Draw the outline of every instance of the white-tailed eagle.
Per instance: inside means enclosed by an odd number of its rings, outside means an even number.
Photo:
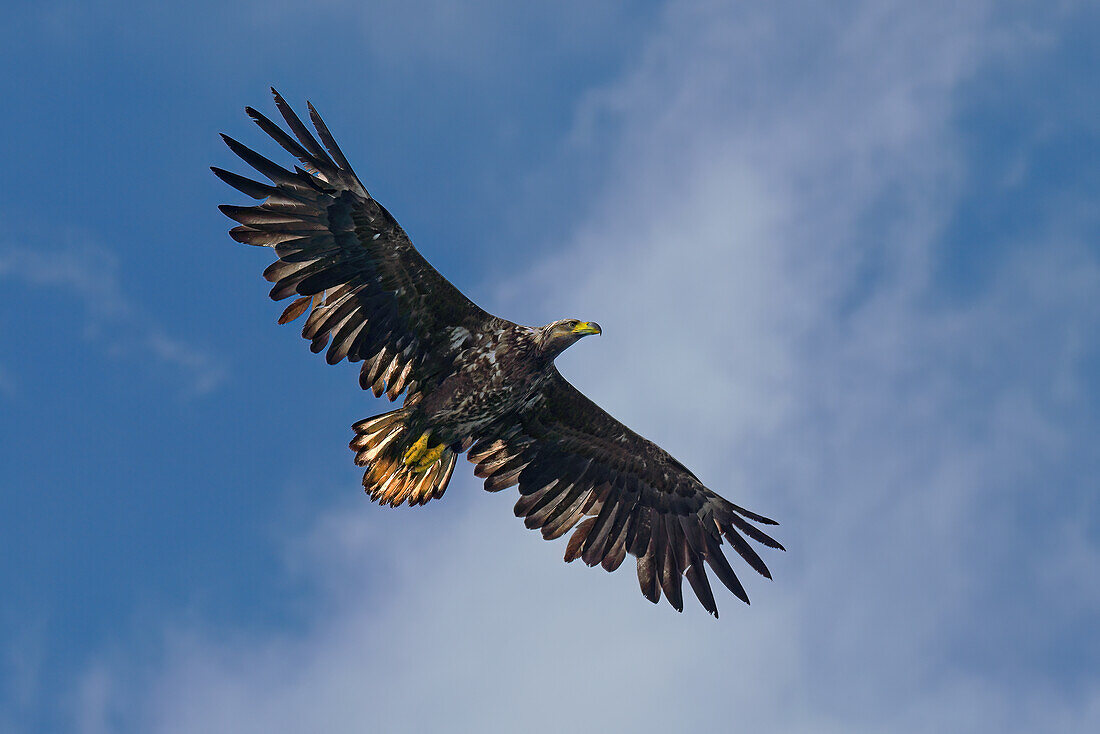
[[[325,351],[327,362],[361,362],[360,387],[393,400],[405,395],[402,408],[354,424],[355,463],[366,468],[362,482],[371,499],[390,506],[423,504],[444,494],[459,455],[465,452],[489,492],[519,485],[515,514],[549,540],[571,532],[564,558],[615,571],[628,554],[635,557],[642,595],[656,604],[663,593],[673,607],[682,612],[682,577],[686,577],[703,606],[717,617],[717,607],[704,566],[746,604],[749,598],[722,551],[725,541],[758,573],[770,578],[768,568],[748,540],[782,550],[782,546],[752,523],[774,525],[774,521],[733,504],[709,489],[683,464],[606,413],[564,379],[554,365],[555,356],[584,336],[602,332],[596,323],[566,318],[541,327],[523,326],[487,313],[467,298],[426,261],[397,222],[366,190],[311,104],[308,111],[320,143],[274,89],[275,103],[291,134],[251,107],[245,112],[299,164],[286,169],[225,135],[230,149],[271,182],[260,182],[217,168],[212,169],[227,184],[262,203],[255,206],[221,206],[223,213],[240,224],[229,232],[237,242],[272,247],[278,258],[264,273],[275,301],[295,297],[278,321],[284,324],[307,314],[302,332],[314,353]]]

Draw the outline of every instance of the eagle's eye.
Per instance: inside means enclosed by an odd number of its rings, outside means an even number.
[[[565,336],[571,334],[573,330],[579,322],[576,320],[564,320],[554,325],[553,333],[557,336]]]

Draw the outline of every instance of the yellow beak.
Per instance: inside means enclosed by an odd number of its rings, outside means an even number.
[[[601,328],[596,322],[580,322],[573,328],[572,333],[583,336],[584,335],[599,334],[603,333]]]

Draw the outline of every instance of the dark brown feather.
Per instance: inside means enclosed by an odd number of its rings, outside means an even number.
[[[747,593],[720,548],[721,540],[716,536],[706,532],[705,537],[707,548],[706,560],[721,582],[739,598],[748,605],[749,601]]]
[[[292,302],[284,311],[278,320],[278,324],[286,324],[298,318],[304,313],[311,303],[314,298],[308,297],[301,297]]]
[[[696,596],[705,609],[717,618],[718,614],[717,605],[701,559],[695,557],[685,574]]]
[[[327,155],[294,111],[276,89],[270,88],[277,107],[288,126],[304,147],[308,149],[314,160],[330,162]]]
[[[544,539],[551,540],[563,535],[585,516],[587,510],[596,499],[594,492],[579,485],[574,485],[574,492],[570,494],[571,501],[560,503],[553,514],[548,517],[542,528]]]
[[[770,579],[771,575],[764,562],[752,547],[733,528],[726,528],[724,532],[725,538],[743,559],[755,570],[761,575]]]
[[[658,564],[658,575],[662,590],[671,605],[679,612],[683,611],[682,584],[682,570],[678,567],[676,557],[678,553],[669,534],[665,516],[662,516],[660,521],[655,527],[656,546],[655,559]]]
[[[629,525],[633,522],[632,515],[628,512],[624,511],[619,513],[616,523],[617,526],[620,519],[625,521],[617,532],[613,531],[609,538],[607,549],[602,561],[603,568],[609,572],[616,570],[624,561],[626,554],[626,536]]]
[[[655,540],[651,539],[649,547],[645,552],[637,557],[637,570],[640,588],[644,597],[656,605],[660,599],[660,587],[658,581],[658,572],[655,557]]]
[[[621,508],[625,510],[618,502],[607,501],[604,505],[597,516],[597,520],[590,533],[582,550],[582,558],[588,566],[594,566],[602,561],[609,536],[614,525],[615,520]]]
[[[595,518],[589,518],[578,525],[570,537],[565,553],[564,558],[565,562],[571,562],[578,557],[584,542],[595,522]]]
[[[736,515],[732,515],[730,519],[737,528],[750,538],[763,545],[780,550],[786,550],[780,543]]]
[[[229,171],[216,167],[211,167],[212,171],[224,182],[246,195],[258,200],[262,200],[278,193],[278,188],[258,182]]]

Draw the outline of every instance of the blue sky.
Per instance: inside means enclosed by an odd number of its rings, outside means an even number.
[[[838,3],[590,3],[520,4],[328,3],[197,3],[177,8],[53,2],[5,7],[0,148],[8,167],[0,239],[0,466],[0,730],[20,732],[559,730],[674,731],[742,725],[768,731],[1096,731],[1100,726],[1100,215],[1100,103],[1094,90],[1100,13],[1086,3]],[[671,451],[721,494],[782,521],[773,582],[746,577],[752,606],[721,596],[722,619],[646,604],[628,567],[612,575],[560,563],[564,543],[545,543],[512,517],[510,498],[486,494],[461,464],[445,500],[419,510],[378,509],[363,497],[347,445],[350,423],[387,408],[358,390],[353,368],[325,366],[278,317],[260,274],[269,254],[231,242],[216,204],[240,201],[207,171],[210,164],[240,169],[216,133],[265,145],[241,108],[268,110],[271,83],[296,105],[313,100],[363,179],[439,269],[488,310],[527,324],[574,316],[599,320],[606,333],[561,357],[562,372],[606,408]]]

